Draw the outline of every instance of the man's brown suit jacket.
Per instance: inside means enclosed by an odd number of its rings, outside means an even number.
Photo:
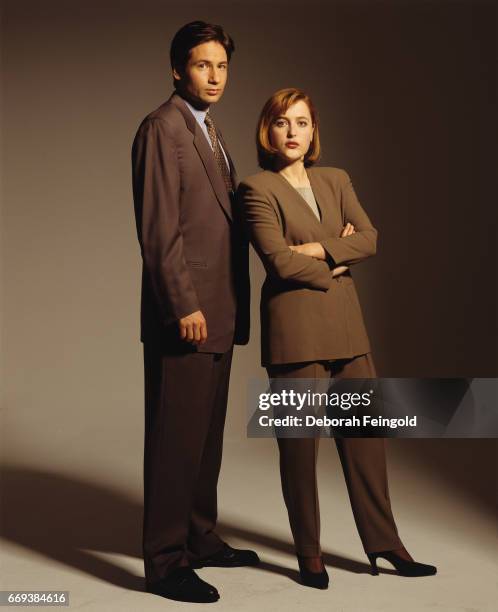
[[[179,95],[173,93],[172,97],[144,119],[138,129],[132,147],[133,190],[137,231],[143,260],[141,304],[141,341],[161,344],[167,352],[226,352],[234,344],[247,344],[249,333],[249,295],[248,244],[241,227],[241,220],[227,191],[210,145],[196,120]],[[179,338],[178,319],[201,309],[207,321],[208,341],[197,348]],[[235,169],[220,133],[219,138],[229,160],[232,176],[236,184]]]

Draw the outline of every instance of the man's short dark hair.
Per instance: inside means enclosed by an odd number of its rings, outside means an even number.
[[[182,76],[189,58],[190,50],[196,46],[211,41],[219,42],[224,48],[226,52],[228,61],[230,61],[231,56],[235,49],[233,40],[225,31],[221,26],[200,21],[193,21],[183,26],[175,35],[171,43],[170,54],[171,67],[177,71]]]

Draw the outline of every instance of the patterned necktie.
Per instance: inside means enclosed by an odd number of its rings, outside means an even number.
[[[212,145],[217,165],[224,181],[226,187],[229,192],[233,191],[233,184],[229,168],[227,166],[218,138],[215,126],[211,117],[208,112],[205,118],[205,122]]]

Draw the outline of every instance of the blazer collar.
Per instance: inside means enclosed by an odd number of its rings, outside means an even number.
[[[194,137],[193,143],[200,157],[217,198],[229,220],[233,221],[232,212],[232,207],[230,198],[219,170],[212,150],[205,136],[193,115],[178,94],[174,93],[170,99],[171,103],[178,108],[185,120],[188,129],[193,133]],[[219,132],[217,132],[228,159],[231,171],[234,173],[233,162],[229,156],[224,142]],[[234,174],[234,183],[236,178]]]
[[[307,202],[301,195],[283,176],[276,172],[271,172],[276,175],[276,179],[287,186],[289,193],[292,193],[294,197],[294,201],[298,202],[301,207],[309,217],[311,217],[314,223],[323,228],[327,220],[327,208],[325,204],[325,196],[322,189],[321,183],[311,168],[306,168],[306,172],[316,201],[319,209],[320,210],[321,220],[318,219]]]

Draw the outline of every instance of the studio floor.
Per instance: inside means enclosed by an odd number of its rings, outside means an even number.
[[[319,464],[322,545],[331,583],[326,592],[300,586],[280,489],[275,441],[250,439],[234,435],[233,429],[225,441],[224,458],[219,490],[220,532],[231,545],[256,549],[263,563],[257,568],[220,569],[213,568],[198,570],[201,577],[217,587],[222,597],[212,609],[251,611],[333,610],[337,612],[400,611],[492,612],[497,610],[496,561],[496,528],[492,502],[468,471],[471,460],[456,452],[463,441],[419,440],[388,440],[388,459],[391,498],[400,536],[414,559],[437,565],[437,576],[418,578],[399,577],[389,564],[381,561],[381,575],[372,577],[356,531],[335,446],[330,440],[321,440]],[[27,454],[22,460],[5,462],[2,475],[3,504],[2,590],[62,590],[70,592],[70,608],[105,612],[196,608],[195,604],[173,602],[143,592],[143,567],[140,555],[141,491],[140,438],[130,430],[129,439],[115,434],[113,453],[101,453],[104,437],[97,432],[85,432],[92,444],[74,444],[74,454],[60,458],[56,449],[41,462],[32,462]],[[451,480],[445,476],[445,464],[438,458],[442,443],[457,457],[456,463],[461,466]],[[471,452],[473,444],[487,444],[492,455],[491,441],[465,441]]]

